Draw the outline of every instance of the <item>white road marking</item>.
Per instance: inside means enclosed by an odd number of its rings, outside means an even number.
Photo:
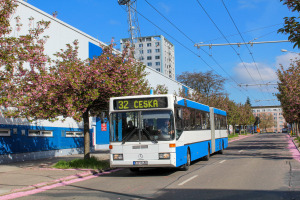
[[[223,160],[218,163],[222,163],[226,161],[227,160]]]
[[[198,176],[199,175],[196,175],[178,184],[180,186],[181,186],[190,181]]]
[[[242,152],[244,150],[241,150],[237,152]]]

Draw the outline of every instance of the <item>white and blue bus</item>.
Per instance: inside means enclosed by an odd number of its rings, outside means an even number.
[[[172,95],[144,95],[140,96],[130,96],[111,98],[109,114],[110,114],[110,167],[123,167],[130,168],[131,171],[137,171],[141,168],[148,167],[179,167],[184,170],[188,170],[190,162],[203,157],[207,161],[211,154],[215,152],[223,153],[223,151],[228,145],[228,137],[226,112],[221,110],[186,99]]]

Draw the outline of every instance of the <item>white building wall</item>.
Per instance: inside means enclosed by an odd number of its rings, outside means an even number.
[[[29,29],[36,27],[36,22],[44,20],[45,21],[51,21],[49,28],[45,30],[44,34],[41,36],[50,36],[45,45],[45,53],[53,58],[53,54],[57,52],[61,49],[66,49],[66,44],[72,44],[74,40],[78,40],[80,47],[78,51],[80,59],[87,59],[89,51],[88,42],[90,42],[97,45],[101,42],[94,38],[73,27],[50,15],[27,3],[21,0],[19,0],[19,5],[15,13],[12,17],[11,23],[11,27],[13,28],[12,34],[16,37],[22,35],[27,34]],[[22,27],[20,32],[16,31],[16,21],[14,18],[18,16],[21,18]],[[30,27],[29,25],[29,18],[33,16],[34,20]]]
[[[175,81],[172,79],[163,74],[160,73],[154,69],[147,67],[145,72],[149,72],[149,76],[148,74],[147,78],[151,86],[155,88],[158,85],[165,85],[168,89],[168,94],[175,94],[179,95],[179,91],[182,90],[183,84],[182,84],[179,82]],[[189,88],[189,92],[191,93],[192,91],[193,90]]]

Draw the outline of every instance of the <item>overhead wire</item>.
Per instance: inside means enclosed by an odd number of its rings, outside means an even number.
[[[160,15],[174,27],[181,33],[189,40],[194,44],[197,42],[194,41],[188,36],[172,22],[166,17],[157,9],[151,4],[146,0],[144,1],[151,7]],[[227,71],[220,65],[214,57],[213,57],[207,52],[203,49],[200,49],[204,52],[211,57],[216,64],[222,69],[224,73],[226,73],[229,78],[238,85],[239,85],[239,83],[229,75]],[[243,87],[242,89],[244,89]]]
[[[250,54],[253,61],[255,65],[256,69],[263,84],[265,84],[265,83],[262,77],[258,67],[257,64],[256,60],[254,59],[253,52],[251,52],[251,51],[247,44],[246,43],[246,42],[235,22],[226,5],[224,1],[225,0],[221,0],[223,5],[225,8],[229,16],[235,27],[238,32],[238,33],[242,39],[245,44],[246,48],[248,49],[249,53]],[[270,92],[267,86],[266,87],[267,90],[270,94]],[[275,102],[273,99],[273,103],[275,104]]]
[[[166,17],[157,9],[151,4],[146,0],[145,0],[147,4],[151,7],[160,15],[174,27],[181,33],[189,40],[194,44],[197,43],[194,41],[188,36],[172,22]],[[227,74],[230,79],[238,85],[239,85],[239,83],[229,75],[227,71],[219,64],[215,58],[214,58],[207,52],[203,49],[200,49],[204,52],[211,57],[216,64]],[[148,19],[137,11],[136,12],[138,13],[144,18],[158,28],[169,36],[173,39],[175,38],[171,36],[163,30]],[[217,71],[204,60],[201,56],[197,55],[206,65],[218,74],[220,75]],[[246,92],[247,90],[243,88],[237,88],[239,91],[243,93],[243,95],[248,96],[239,89],[244,89]],[[233,84],[232,86],[235,88],[236,88]],[[176,40],[175,40],[175,41],[179,42]]]
[[[279,24],[275,24],[268,26],[262,27],[250,30],[242,32],[243,34],[246,33],[253,32],[255,31],[264,29],[280,25],[282,25],[282,23],[277,23]],[[219,37],[214,39],[204,41],[203,43],[205,43],[221,39],[224,37]],[[239,34],[232,34],[230,35],[226,35],[225,37],[227,38],[232,37],[237,35]],[[273,31],[271,32],[276,32],[277,30]]]
[[[188,39],[194,44],[197,42],[194,41],[181,30],[172,22],[159,11],[151,4],[146,0],[144,1],[150,6],[159,14],[173,26]],[[235,82],[238,84],[223,68],[219,65],[222,70]],[[202,49],[201,50],[203,51],[209,55],[209,53]]]
[[[210,16],[206,10],[199,1],[200,0],[197,0],[197,1],[199,5],[208,17],[210,20],[214,25],[223,37],[228,43],[230,46],[234,51],[239,58],[247,72],[250,77],[254,82],[254,83],[258,85],[255,79],[253,78],[245,64],[245,63],[238,52],[237,51],[225,36],[223,33],[214,21]],[[261,90],[262,94],[264,97],[265,98],[264,92],[263,92],[261,88],[258,88]]]
[[[144,1],[150,6],[159,14],[167,21],[173,26],[181,33],[187,38],[194,44],[196,43],[188,36],[182,31],[173,23],[167,18],[157,9],[151,4],[146,0]]]

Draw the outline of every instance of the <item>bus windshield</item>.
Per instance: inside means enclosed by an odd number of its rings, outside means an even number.
[[[110,140],[116,142],[118,141],[123,143],[130,142],[151,141],[156,143],[158,141],[165,141],[174,140],[174,122],[173,115],[172,111],[168,110],[161,110],[159,111],[140,111],[122,112],[112,113],[111,116],[110,126],[111,134]]]

